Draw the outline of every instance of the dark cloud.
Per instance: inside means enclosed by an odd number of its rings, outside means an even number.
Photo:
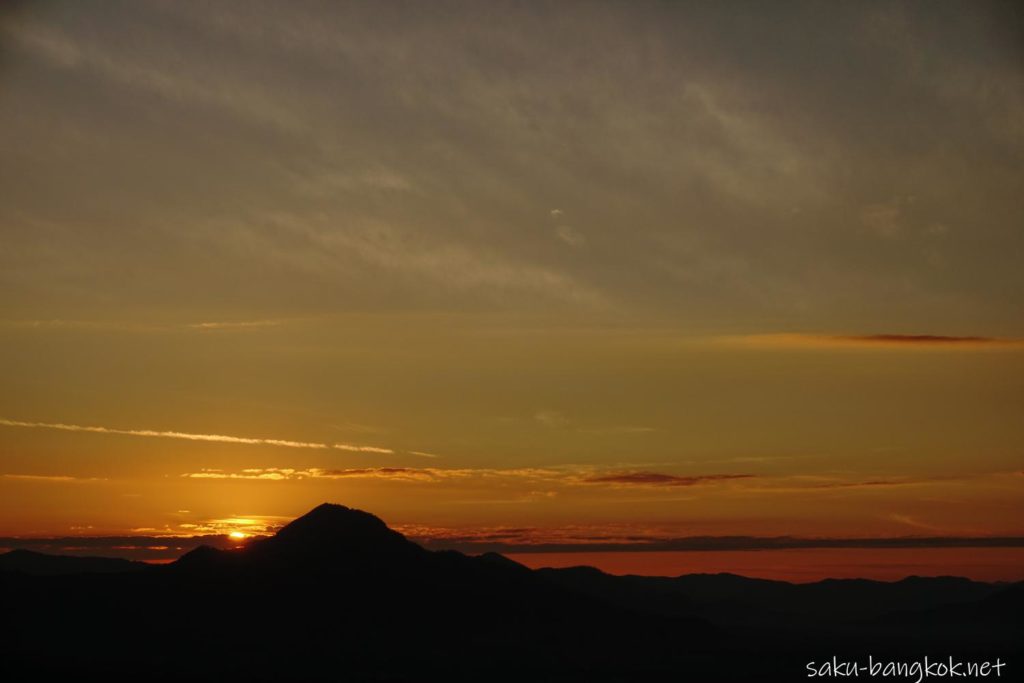
[[[746,551],[823,548],[850,548],[879,549],[911,548],[1024,548],[1024,537],[939,537],[863,538],[858,539],[840,538],[755,537],[749,536],[660,538],[640,537],[633,539],[616,538],[610,541],[590,540],[583,542],[531,543],[509,543],[493,542],[488,539],[467,536],[459,539],[449,538],[434,541],[427,539],[414,539],[428,547],[460,550],[469,553],[493,552],[508,553],[660,552],[669,551]]]
[[[0,537],[0,551],[24,549],[53,554],[80,556],[104,556],[146,561],[163,561],[172,560],[197,547],[204,545],[222,549],[238,547],[239,542],[226,535],[202,535],[198,536],[77,536],[40,538]]]
[[[733,345],[769,348],[885,348],[922,349],[1024,349],[1024,338],[985,336],[964,336],[921,334],[830,334],[808,333],[765,333],[720,337],[717,341]]]
[[[933,477],[923,479],[874,480],[847,482],[837,482],[812,485],[806,488],[819,489],[856,488],[863,488],[886,487],[911,485],[936,481]]]
[[[381,467],[377,468],[360,468],[338,469],[328,469],[320,471],[318,476],[333,478],[355,477],[378,476],[383,477],[414,474],[419,474],[425,472],[425,470],[415,468],[397,467]]]
[[[855,548],[878,549],[910,548],[1024,548],[1024,537],[1014,536],[988,537],[965,537],[947,536],[880,538],[818,538],[730,536],[665,537],[612,534],[586,534],[578,538],[567,538],[563,541],[531,543],[527,540],[531,531],[546,531],[525,529],[514,533],[449,534],[439,537],[409,535],[410,539],[429,549],[437,550],[448,549],[474,554],[486,552],[517,553],[554,553],[684,551],[745,551],[822,548]],[[0,537],[0,553],[19,548],[64,555],[117,557],[135,560],[166,562],[202,545],[225,549],[238,547],[243,543],[224,535],[189,536],[144,536],[32,538]]]
[[[589,483],[601,483],[637,486],[691,486],[704,483],[726,480],[754,478],[753,474],[719,474],[692,476],[680,476],[655,472],[641,471],[602,475],[590,477],[582,480]]]
[[[1023,341],[1019,339],[978,336],[911,335],[900,334],[873,334],[869,335],[857,335],[835,336],[836,340],[868,344],[885,344],[930,346],[935,345],[997,346],[1006,345],[1022,345]]]

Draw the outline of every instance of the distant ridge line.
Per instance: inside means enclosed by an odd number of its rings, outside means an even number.
[[[471,539],[447,539],[409,538],[431,549],[454,549],[467,552],[536,553],[645,552],[759,550],[850,548],[879,549],[918,548],[1024,548],[1024,536],[974,537],[953,537],[945,536],[841,539],[837,538],[765,537],[741,536],[700,536],[648,541],[642,540],[631,542],[543,543],[534,544],[475,541]]]

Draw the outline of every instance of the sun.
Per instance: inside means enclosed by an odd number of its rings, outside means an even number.
[[[234,540],[241,540],[247,538],[247,534],[243,532],[239,531],[233,531],[229,533],[229,537]]]

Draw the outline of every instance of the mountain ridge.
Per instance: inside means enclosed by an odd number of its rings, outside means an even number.
[[[0,673],[15,681],[40,672],[96,680],[130,680],[141,667],[158,680],[261,681],[479,681],[619,681],[675,679],[685,674],[702,681],[783,681],[801,677],[808,652],[901,656],[926,651],[995,655],[1019,652],[1024,633],[1019,614],[1006,604],[1019,605],[1022,583],[1005,587],[954,579],[914,578],[900,582],[838,581],[796,585],[722,573],[668,577],[613,576],[591,567],[532,570],[494,552],[477,556],[423,549],[368,512],[325,503],[271,535],[233,550],[199,547],[170,564],[117,573],[68,573],[46,577],[0,570],[0,601],[7,611],[0,623]],[[189,657],[169,659],[163,645],[171,642]]]

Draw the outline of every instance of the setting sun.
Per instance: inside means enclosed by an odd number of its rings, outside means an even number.
[[[243,532],[239,531],[230,532],[229,537],[234,540],[241,540],[247,538],[247,534]]]

